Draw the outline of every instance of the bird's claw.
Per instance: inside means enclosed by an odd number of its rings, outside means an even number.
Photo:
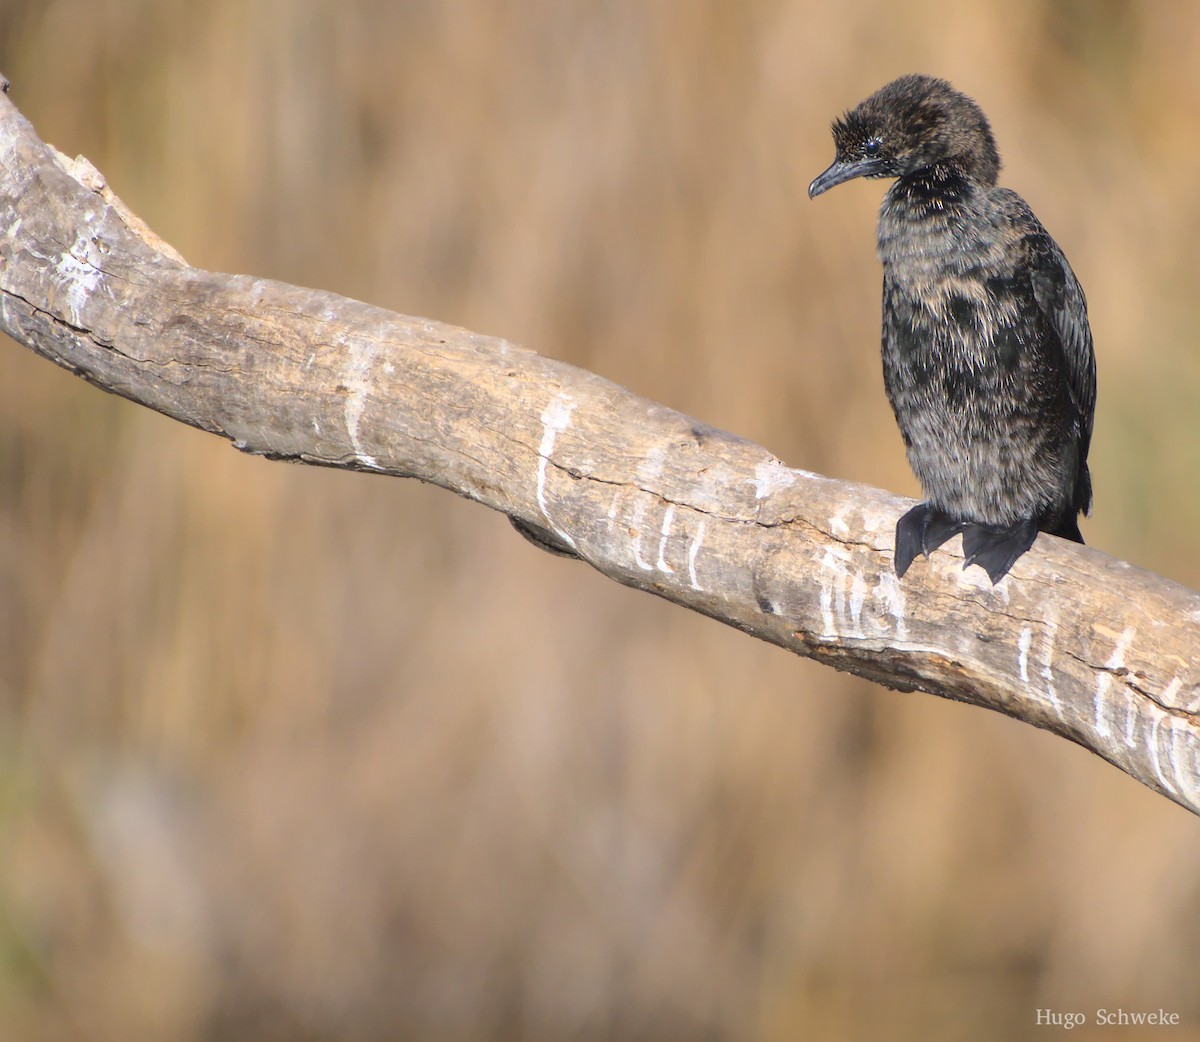
[[[963,529],[967,523],[956,519],[926,502],[918,504],[905,513],[897,522],[894,561],[897,576],[902,577],[918,554],[927,556]]]

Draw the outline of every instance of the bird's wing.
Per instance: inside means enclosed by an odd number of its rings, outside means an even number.
[[[1081,459],[1086,459],[1092,433],[1096,394],[1096,366],[1084,292],[1060,247],[1039,222],[1026,203],[1015,193],[1005,191],[1011,218],[1022,234],[1020,240],[1026,268],[1030,273],[1033,293],[1040,310],[1057,336],[1064,355],[1071,396],[1077,413],[1081,436]]]

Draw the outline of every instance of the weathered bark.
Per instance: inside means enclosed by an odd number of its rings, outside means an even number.
[[[963,572],[957,541],[898,581],[892,570],[893,523],[910,502],[880,491],[787,468],[762,448],[636,396],[603,378],[498,340],[435,322],[401,316],[324,292],[190,268],[121,204],[86,160],[68,161],[41,141],[5,96],[0,105],[0,328],[29,348],[97,385],[266,457],[421,478],[502,511],[550,547],[569,550],[609,577],[714,617],[763,639],[894,688],[916,689],[998,710],[1078,742],[1171,799],[1200,813],[1200,595],[1100,553],[1044,536],[995,589],[978,568]]]

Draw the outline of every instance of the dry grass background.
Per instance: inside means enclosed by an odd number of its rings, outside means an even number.
[[[1200,824],[1077,747],[996,715],[855,682],[535,551],[498,516],[421,485],[268,463],[95,390],[7,342],[0,352],[0,1035],[28,1039],[1005,1039],[1031,1034],[1035,1009],[1168,1008],[1184,1018],[1170,1038],[1200,1037]],[[93,160],[128,203],[194,264],[316,286],[511,339],[595,370],[651,397],[760,442],[791,464],[915,494],[880,383],[874,215],[883,186],[857,184],[810,204],[803,189],[832,157],[828,120],[898,73],[921,70],[951,77],[991,114],[1007,173],[1063,244],[1090,295],[1101,373],[1089,542],[1195,587],[1200,584],[1200,360],[1195,335],[1200,243],[1200,7],[1146,2],[811,2],[302,0],[0,0],[0,66],[44,139]]]

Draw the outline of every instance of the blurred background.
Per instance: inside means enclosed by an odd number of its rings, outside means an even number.
[[[242,1039],[1007,1039],[1031,1034],[1037,1010],[1158,1009],[1181,1014],[1171,1038],[1200,1038],[1200,821],[1068,742],[987,712],[842,676],[534,550],[498,515],[418,483],[266,462],[95,389],[6,340],[0,346],[0,1038],[21,1040]],[[336,4],[282,0],[0,0],[0,67],[43,140],[93,161],[127,203],[194,265],[314,286],[509,339],[593,370],[656,400],[761,443],[790,464],[915,495],[880,379],[874,219],[884,186],[860,181],[810,204],[805,186],[833,158],[828,122],[896,74],[943,74],[982,103],[1007,161],[1002,181],[1022,192],[1064,248],[1089,295],[1100,369],[1089,543],[1190,586],[1200,586],[1200,359],[1195,338],[1200,241],[1200,6],[1149,2],[696,0],[341,0]],[[1136,1036],[1077,1028],[1074,1038]]]

